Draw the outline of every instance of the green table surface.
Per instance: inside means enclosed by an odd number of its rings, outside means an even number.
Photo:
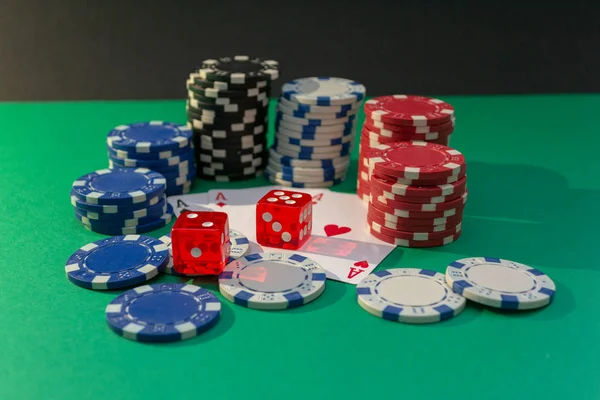
[[[104,307],[121,291],[97,292],[76,287],[65,278],[64,261],[80,246],[103,237],[88,231],[74,218],[68,195],[73,180],[87,172],[106,167],[105,134],[115,125],[142,120],[185,121],[184,101],[137,101],[0,104],[0,339],[0,399],[169,399],[173,398],[268,399],[454,399],[600,399],[600,291],[599,208],[600,135],[594,118],[600,105],[599,95],[536,96],[446,97],[456,107],[457,125],[451,144],[466,155],[470,195],[460,240],[446,247],[419,250],[398,248],[379,266],[427,268],[443,272],[450,261],[469,256],[491,256],[515,260],[538,268],[554,278],[557,288],[555,300],[548,308],[532,312],[505,313],[470,303],[461,315],[446,322],[421,326],[390,322],[369,315],[356,304],[355,287],[330,280],[324,295],[309,305],[288,311],[264,312],[236,306],[221,297],[213,278],[198,282],[224,300],[221,320],[215,328],[197,338],[177,343],[156,345],[138,343],[116,336],[106,325]],[[195,192],[220,187],[249,187],[269,184],[262,178],[237,184],[196,183]],[[351,193],[355,188],[356,162],[345,182],[335,189]],[[161,276],[158,282],[178,281],[175,277]],[[169,227],[151,233],[160,237]]]

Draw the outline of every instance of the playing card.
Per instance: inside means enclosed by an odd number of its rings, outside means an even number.
[[[203,193],[198,193],[174,196],[169,196],[167,199],[174,209],[175,215],[177,218],[181,213],[181,212],[186,210],[201,211],[211,211],[212,209],[208,207],[208,191]]]

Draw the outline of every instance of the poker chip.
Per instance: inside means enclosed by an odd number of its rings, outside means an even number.
[[[291,115],[286,114],[279,110],[276,115],[279,120],[288,122],[304,126],[338,126],[353,123],[356,119],[355,115],[353,115],[335,118],[315,119],[308,119]]]
[[[288,130],[304,133],[314,133],[312,134],[332,133],[341,135],[346,134],[349,132],[353,132],[355,127],[355,120],[336,125],[316,126],[306,125],[302,125],[278,118],[276,118],[276,128],[278,129],[282,128]]]
[[[310,120],[336,120],[340,118],[343,118],[356,115],[358,108],[353,108],[346,111],[334,112],[314,112],[299,110],[294,107],[290,107],[286,105],[281,102],[279,102],[277,109],[279,111],[284,115],[286,115],[298,118]]]
[[[458,151],[445,146],[419,141],[412,141],[408,142],[399,142],[379,145],[371,148],[368,159],[370,169],[381,174],[408,179],[428,179],[443,178],[451,176],[456,176],[465,169],[465,161],[463,155]]]
[[[398,223],[394,223],[371,213],[369,213],[367,219],[367,226],[369,226],[371,221],[375,222],[383,228],[385,228],[403,232],[422,233],[431,233],[449,230],[462,223],[462,215],[460,215],[444,218],[428,219],[410,220],[407,222],[403,222],[400,219]],[[426,222],[422,225],[417,224],[417,222],[423,223],[422,221]],[[369,200],[365,199],[368,205]]]
[[[245,307],[264,310],[278,310],[298,307],[313,301],[321,295],[325,289],[326,277],[325,270],[316,262],[300,254],[264,253],[255,253],[240,258],[229,263],[219,277],[219,290],[224,297],[235,304]]]
[[[384,96],[371,99],[365,102],[364,109],[366,115],[373,120],[385,122],[392,124],[420,126],[434,125],[442,123],[451,119],[454,114],[454,108],[449,104],[441,100],[421,96],[403,95],[393,95],[391,96]]]
[[[248,238],[240,232],[232,229],[229,229],[229,235],[231,244],[230,249],[230,253],[228,263],[234,260],[244,256],[248,253],[250,244]],[[177,276],[188,276],[192,277],[200,275],[196,275],[183,274],[174,270],[172,260],[171,235],[167,234],[157,239],[166,245],[169,251],[169,259],[165,267],[164,272],[167,274]]]
[[[160,240],[150,237],[135,235],[127,235],[125,236],[117,236],[101,240],[85,245],[70,256],[66,263],[65,270],[68,278],[72,283],[85,288],[96,290],[108,290],[124,288],[142,283],[151,279],[164,269],[169,260],[169,250]]]
[[[398,218],[413,219],[422,219],[443,218],[455,215],[461,213],[464,207],[463,205],[458,206],[455,208],[439,211],[411,211],[403,210],[392,207],[373,201],[372,196],[370,201],[369,210],[376,210],[373,212],[378,212],[385,213],[385,218],[395,222]]]
[[[87,203],[102,205],[132,205],[138,203],[144,202],[154,197],[162,195],[165,191],[165,179],[161,174],[144,168],[115,168],[113,169],[102,169],[82,176],[73,182],[71,193],[80,200]]]
[[[105,235],[129,235],[147,233],[162,228],[171,223],[174,213],[171,205],[167,203],[167,209],[165,213],[156,218],[143,219],[127,221],[120,221],[108,222],[86,219],[75,212],[75,217],[81,222],[84,227],[91,231]]]
[[[433,323],[447,320],[459,314],[464,308],[467,300],[462,296],[452,291],[446,282],[443,274],[429,270],[410,268],[396,268],[398,269],[381,270],[373,273],[364,278],[357,286],[356,290],[358,303],[368,313],[387,320],[406,323]]]
[[[382,136],[388,136],[392,137],[398,135],[403,135],[407,134],[416,135],[423,135],[435,132],[439,132],[452,131],[455,126],[455,118],[452,118],[448,121],[435,125],[420,126],[400,125],[390,124],[372,119],[367,117],[363,126],[365,128],[372,132],[376,133]]]
[[[282,97],[290,101],[302,104],[308,104],[322,106],[354,104],[360,103],[364,98],[366,94],[366,90],[364,86],[357,82],[346,79],[333,77],[310,77],[293,80],[283,85],[282,90]]]
[[[556,288],[551,278],[535,268],[516,262],[497,258],[485,257],[474,257],[461,259],[453,262],[446,268],[446,281],[453,291],[472,301],[492,307],[510,310],[529,310],[543,307],[550,304],[555,294]]]
[[[449,224],[462,221],[463,210],[456,211],[456,210],[449,211],[427,216],[427,215],[422,218],[401,217],[397,215],[387,213],[378,209],[369,201],[368,212],[368,217],[381,224],[391,228],[402,230],[410,230],[403,227],[412,226],[416,227]]]
[[[191,73],[187,82],[188,98],[186,109],[188,127],[192,130],[196,164],[198,165],[196,172],[198,178],[206,180],[225,182],[247,180],[261,175],[266,165],[265,158],[269,98],[271,90],[271,82],[279,77],[279,64],[272,60],[264,60],[247,56],[235,56],[205,60],[199,69]]]
[[[108,214],[131,213],[151,207],[160,202],[165,196],[156,196],[146,201],[128,205],[102,205],[89,203],[80,200],[71,193],[71,203],[73,207],[78,209],[87,213]]]
[[[436,230],[432,232],[423,232],[403,231],[386,227],[377,223],[369,218],[367,218],[368,225],[370,229],[388,237],[402,240],[419,241],[426,241],[445,238],[460,232],[462,229],[462,224],[460,223],[450,228],[442,230]]]
[[[379,203],[388,204],[388,201],[395,201],[405,203],[412,203],[421,205],[443,203],[457,199],[464,195],[466,191],[466,186],[461,190],[446,196],[424,197],[418,197],[399,195],[382,190],[374,186],[370,186],[370,193]]]
[[[458,182],[465,178],[466,174],[466,170],[462,170],[457,176],[452,176],[444,178],[430,179],[414,179],[416,180],[386,176],[382,174],[368,177],[368,172],[363,170],[364,174],[363,178],[374,185],[391,192],[394,193],[402,188],[406,186],[420,187],[427,186],[441,186]]]
[[[218,81],[227,82],[233,84],[240,84],[255,83],[263,81],[268,82],[278,79],[279,75],[279,62],[272,60],[264,60],[243,55],[238,55],[231,57],[224,57],[217,59],[210,59],[203,61],[200,68],[196,73],[202,79],[209,81]]]
[[[371,189],[371,200],[374,204],[392,208],[396,210],[414,211],[421,212],[428,212],[443,211],[464,206],[467,200],[468,192],[466,192],[459,197],[442,202],[430,203],[411,203],[393,200],[381,195],[376,195],[375,191]]]
[[[123,221],[124,226],[130,226],[132,220],[138,221],[142,219],[149,218],[154,219],[160,216],[166,212],[167,208],[166,198],[164,196],[155,204],[146,208],[142,208],[131,211],[118,213],[111,213],[97,212],[81,209],[77,206],[77,203],[74,204],[74,211],[85,220],[94,220],[111,222],[114,221]]]
[[[381,233],[369,227],[369,231],[372,236],[386,243],[402,247],[418,248],[437,247],[444,246],[453,242],[457,240],[461,236],[462,230],[449,236],[437,239],[427,240],[411,240],[395,238]]]
[[[137,287],[122,294],[109,303],[106,308],[106,318],[109,326],[113,331],[127,339],[144,342],[171,342],[189,339],[198,335],[216,325],[220,317],[221,309],[221,304],[217,297],[207,290],[191,284],[171,284],[163,283]]]
[[[107,143],[111,148],[135,153],[152,153],[169,150],[174,150],[184,148],[189,145],[191,141],[192,133],[190,129],[184,126],[167,122],[159,121],[152,121],[116,126],[107,136]]]
[[[337,168],[350,163],[350,156],[348,155],[336,157],[337,158],[314,160],[303,160],[288,156],[278,153],[275,149],[271,148],[269,151],[269,161],[273,161],[284,166],[307,168]]]
[[[434,132],[423,134],[395,134],[389,137],[371,132],[367,127],[363,126],[363,130],[361,132],[361,136],[362,144],[367,146],[370,148],[382,144],[400,141],[409,141],[418,140],[431,142],[450,135],[454,131],[450,130],[442,132]]]
[[[324,188],[336,185],[343,181],[350,165],[349,158],[355,135],[356,114],[365,95],[365,87],[358,83],[345,78],[303,78],[288,82],[283,85],[282,94],[279,99],[275,124],[275,139],[269,153],[269,160],[265,176],[272,183],[287,187],[304,188]]]
[[[196,171],[192,138],[192,130],[188,127],[168,122],[156,121],[150,121],[118,126],[107,134],[107,152],[109,160],[109,168],[113,169],[128,168],[147,168],[161,174],[165,179],[165,192],[167,196],[178,194],[185,188],[189,191],[194,182]]]

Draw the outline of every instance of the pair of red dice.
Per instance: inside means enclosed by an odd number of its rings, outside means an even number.
[[[171,231],[173,262],[173,267],[176,272],[187,275],[216,275],[223,271],[229,257],[230,250],[229,223],[227,214],[222,212],[207,212],[185,211],[178,217]],[[309,194],[285,190],[271,190],[256,203],[256,235],[258,243],[265,246],[294,250],[300,248],[310,237],[312,229],[312,198]]]

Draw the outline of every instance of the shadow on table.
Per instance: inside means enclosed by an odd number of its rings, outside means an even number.
[[[498,165],[474,162],[468,165],[468,183],[469,197],[463,224],[463,235],[456,243],[431,250],[463,253],[467,256],[486,256],[504,258],[538,266],[548,266],[554,268],[595,270],[599,268],[600,254],[593,244],[600,222],[600,207],[596,207],[600,194],[597,190],[577,190],[569,188],[565,177],[551,170],[525,165]]]

